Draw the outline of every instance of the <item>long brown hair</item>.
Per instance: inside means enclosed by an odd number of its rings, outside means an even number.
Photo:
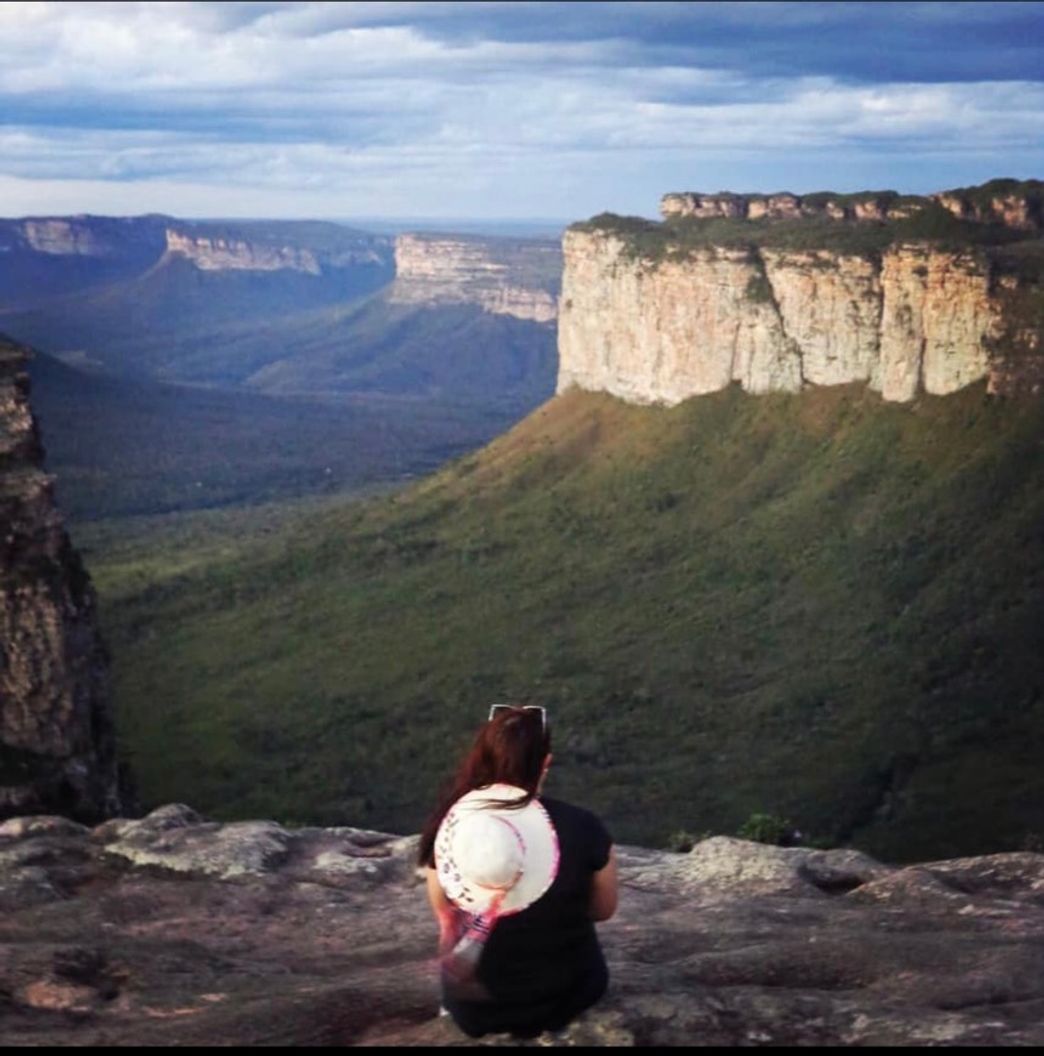
[[[418,854],[419,864],[432,866],[435,840],[439,826],[452,805],[467,792],[501,782],[525,789],[528,794],[503,806],[522,808],[536,796],[545,760],[551,749],[550,729],[542,723],[541,712],[517,706],[498,711],[497,715],[480,728],[472,745],[451,778],[441,789],[437,806],[422,831]]]

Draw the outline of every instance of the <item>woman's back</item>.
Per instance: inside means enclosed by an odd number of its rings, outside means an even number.
[[[612,839],[598,818],[589,811],[549,797],[539,797],[559,837],[560,858],[557,875],[548,892],[520,913],[499,919],[486,944],[477,974],[495,998],[515,1003],[538,1002],[570,992],[590,974],[605,972],[604,960],[589,911],[592,876],[608,864]]]
[[[473,1036],[508,1031],[525,1037],[560,1028],[602,996],[609,976],[592,921],[611,917],[616,905],[616,877],[611,838],[600,820],[588,810],[540,794],[551,759],[550,735],[544,708],[496,706],[447,786],[422,835],[418,858],[428,867],[428,895],[440,927],[443,1003],[463,1030]]]

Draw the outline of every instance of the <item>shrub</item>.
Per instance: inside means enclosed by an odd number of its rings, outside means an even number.
[[[789,841],[793,834],[793,829],[790,822],[775,815],[760,813],[753,813],[736,833],[740,838],[765,844],[780,845]]]
[[[746,299],[753,303],[774,304],[774,294],[768,279],[763,270],[759,270],[750,275],[745,292]]]

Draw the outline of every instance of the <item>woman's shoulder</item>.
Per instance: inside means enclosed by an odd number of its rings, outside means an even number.
[[[600,818],[592,811],[560,799],[544,796],[539,797],[561,838],[582,837],[601,843],[611,843],[611,838],[606,827]]]
[[[540,797],[558,834],[563,860],[571,862],[583,872],[598,872],[609,862],[612,839],[605,825],[593,811],[566,802],[545,797]]]

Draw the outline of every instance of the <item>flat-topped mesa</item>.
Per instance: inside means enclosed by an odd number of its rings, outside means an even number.
[[[54,255],[105,256],[113,253],[113,247],[102,238],[88,224],[62,219],[30,219],[22,222],[21,231],[27,247],[37,252]]]
[[[84,569],[65,532],[53,500],[51,479],[41,470],[42,451],[28,400],[27,350],[0,335],[0,817],[53,811],[86,821],[98,821],[120,810],[114,735],[108,691],[107,659],[96,630],[94,593]]]
[[[30,253],[52,258],[83,257],[110,259],[130,255],[158,255],[162,248],[162,223],[166,218],[153,216],[121,218],[82,215],[67,217],[32,217],[14,220],[0,219],[0,253]]]
[[[557,242],[544,239],[516,239],[454,235],[403,234],[397,237],[395,244],[396,279],[389,294],[391,303],[414,304],[473,304],[488,312],[543,323],[553,322],[557,316],[557,296],[560,288],[561,250]]]
[[[274,221],[248,221],[237,223],[194,221],[172,223],[165,228],[166,251],[163,259],[184,258],[200,271],[250,271],[261,272],[292,271],[315,277],[343,269],[362,268],[388,268],[390,264],[390,241],[386,237],[322,222]]]
[[[559,393],[573,386],[610,393],[634,402],[672,404],[737,383],[749,392],[798,391],[807,386],[863,382],[891,401],[909,402],[919,394],[945,395],[985,378],[989,393],[1011,395],[1044,392],[1044,250],[1031,223],[1038,223],[1041,184],[996,181],[943,201],[859,197],[858,201],[814,198],[815,209],[844,208],[851,224],[807,219],[808,200],[796,196],[668,195],[668,209],[689,209],[662,223],[605,214],[569,228],[563,240],[564,267],[559,330]],[[972,221],[955,215],[958,203],[963,210],[977,210]]]
[[[136,217],[37,217],[14,220],[0,219],[0,250],[9,265],[32,258],[36,269],[42,257],[52,269],[64,263],[62,258],[95,257],[92,263],[133,273],[163,261],[184,258],[201,271],[272,271],[291,270],[315,276],[334,270],[360,266],[390,268],[391,244],[389,238],[325,221],[203,221],[181,220],[159,214]],[[64,260],[69,267],[76,261]]]
[[[321,268],[314,251],[287,245],[265,245],[229,237],[186,234],[173,229],[166,229],[167,253],[188,258],[199,270],[210,271],[236,270],[265,271],[291,270],[319,276]]]

